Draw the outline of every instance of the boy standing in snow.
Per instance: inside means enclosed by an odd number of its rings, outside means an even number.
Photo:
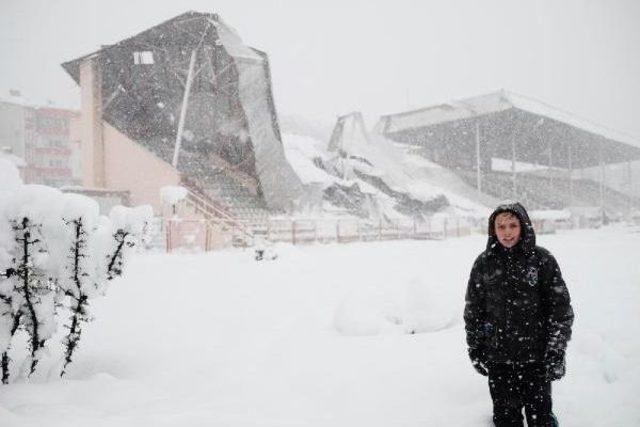
[[[493,419],[496,426],[523,426],[522,412],[524,408],[529,427],[552,427],[558,425],[552,413],[551,381],[560,379],[565,374],[565,349],[570,338],[573,315],[569,294],[556,261],[549,251],[535,244],[535,234],[526,210],[519,202],[499,205],[489,218],[488,241],[485,251],[478,256],[471,271],[467,289],[464,316],[469,356],[476,371],[489,378],[490,393],[493,401]]]

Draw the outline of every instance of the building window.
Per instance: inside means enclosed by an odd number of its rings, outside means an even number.
[[[67,166],[67,162],[63,160],[51,159],[49,161],[49,167],[58,168],[64,168]]]
[[[135,51],[137,52],[133,52],[134,62],[137,65],[144,64],[148,65],[149,64],[154,64],[153,52],[151,51]]]

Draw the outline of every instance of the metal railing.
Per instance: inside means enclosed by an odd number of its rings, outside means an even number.
[[[169,218],[163,220],[162,230],[165,236],[166,252],[172,252],[176,250],[209,251],[234,246],[251,246],[260,240],[273,243],[282,242],[294,244],[339,243],[417,239],[441,240],[453,237],[459,237],[471,234],[475,227],[461,218],[438,218],[427,221],[418,221],[402,220],[376,223],[354,219],[321,219],[277,218],[256,222],[245,222],[241,228],[224,222],[214,222],[203,219],[191,219]]]

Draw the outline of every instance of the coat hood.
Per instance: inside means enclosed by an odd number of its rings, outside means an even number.
[[[507,212],[514,214],[519,220],[521,227],[521,239],[513,249],[528,253],[532,252],[536,244],[536,239],[534,230],[531,221],[525,208],[518,202],[504,202],[497,207],[489,217],[488,226],[488,240],[486,248],[489,251],[499,248],[503,248],[498,241],[495,231],[495,219],[497,215]]]

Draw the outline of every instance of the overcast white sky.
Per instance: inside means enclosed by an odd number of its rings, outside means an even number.
[[[280,113],[299,115],[332,123],[337,115],[360,109],[371,126],[381,114],[392,113],[505,88],[535,98],[601,124],[640,137],[640,1],[634,0],[417,0],[325,0],[319,1],[291,0],[170,0],[0,0],[0,95],[4,96],[9,88],[20,89],[25,97],[40,102],[49,98],[61,106],[79,106],[79,93],[75,84],[59,64],[98,49],[101,44],[111,44],[186,11],[215,12],[239,32],[245,43],[269,53],[276,105]]]

